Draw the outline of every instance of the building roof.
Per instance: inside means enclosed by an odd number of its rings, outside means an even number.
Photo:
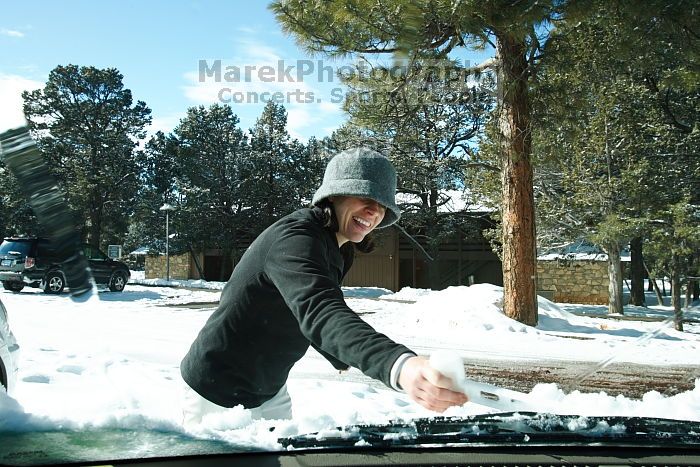
[[[536,258],[543,261],[552,260],[604,261],[608,261],[608,256],[600,246],[591,243],[583,240],[569,243],[561,246],[545,249],[543,253]],[[621,252],[621,261],[627,262],[631,261],[629,247],[625,247]]]

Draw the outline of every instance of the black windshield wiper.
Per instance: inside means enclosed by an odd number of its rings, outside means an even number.
[[[630,445],[697,446],[700,442],[700,422],[621,416],[589,417],[574,415],[558,415],[529,412],[512,412],[466,417],[443,417],[418,419],[410,423],[391,423],[384,425],[357,425],[314,433],[278,439],[285,448],[345,448],[355,446],[394,447],[411,447],[427,445],[485,444],[502,445],[506,444],[535,445],[590,444]]]

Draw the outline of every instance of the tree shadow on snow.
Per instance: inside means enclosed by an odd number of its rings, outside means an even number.
[[[164,298],[164,296],[154,291],[129,291],[127,288],[121,292],[112,292],[108,290],[99,290],[99,297],[100,301],[129,302],[141,300],[156,300]]]
[[[544,315],[540,315],[537,329],[541,331],[564,333],[572,333],[589,334],[598,336],[603,335],[607,335],[621,337],[640,338],[649,334],[664,325],[660,322],[649,331],[643,331],[622,327],[621,322],[605,323],[600,323],[610,328],[601,328],[592,324],[588,325],[578,325],[564,319]],[[683,340],[669,335],[661,330],[654,338],[675,341]],[[672,329],[672,326],[668,325],[666,329]]]

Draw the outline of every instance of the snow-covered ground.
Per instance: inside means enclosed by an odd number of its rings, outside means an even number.
[[[162,287],[162,282],[145,280],[136,273],[123,293],[100,292],[99,301],[76,305],[67,294],[53,297],[28,288],[17,294],[0,289],[0,296],[9,312],[11,326],[21,347],[20,371],[14,399],[0,393],[0,432],[110,428],[146,429],[226,441],[245,447],[279,450],[278,437],[321,431],[356,423],[383,423],[437,415],[413,403],[406,395],[390,390],[353,369],[340,375],[318,354],[312,350],[293,368],[288,386],[294,405],[294,419],[289,421],[251,421],[247,411],[234,409],[225,415],[206,418],[200,427],[181,426],[179,362],[215,305],[224,284],[182,280],[177,287]],[[528,327],[510,319],[501,312],[501,288],[485,284],[434,291],[406,288],[396,294],[384,289],[345,288],[348,304],[377,329],[426,356],[444,349],[458,357],[518,361],[535,359],[590,362],[592,367],[614,355],[617,362],[698,366],[700,351],[700,324],[686,324],[686,332],[674,331],[669,307],[629,308],[630,314],[655,316],[658,321],[614,320],[591,316],[603,312],[605,307],[561,305],[539,298],[540,315],[538,327]],[[564,392],[554,384],[538,384],[527,397],[529,402],[549,412],[588,415],[625,415],[700,420],[700,378],[692,390],[668,398],[650,390],[639,401],[612,393]],[[445,415],[471,415],[493,411],[488,407],[469,403],[448,410]],[[685,312],[688,318],[700,320],[699,306]]]

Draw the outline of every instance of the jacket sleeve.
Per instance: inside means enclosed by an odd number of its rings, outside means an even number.
[[[329,354],[312,343],[311,346],[329,362],[335,369],[340,370],[345,370],[349,369],[349,365],[342,362],[333,356]]]
[[[310,224],[294,223],[280,230],[279,236],[265,258],[265,274],[279,291],[287,305],[299,323],[301,331],[314,347],[342,362],[360,369],[363,373],[392,387],[391,376],[392,366],[401,355],[411,351],[375,330],[346,305],[341,289],[329,266],[328,244],[321,230]]]

